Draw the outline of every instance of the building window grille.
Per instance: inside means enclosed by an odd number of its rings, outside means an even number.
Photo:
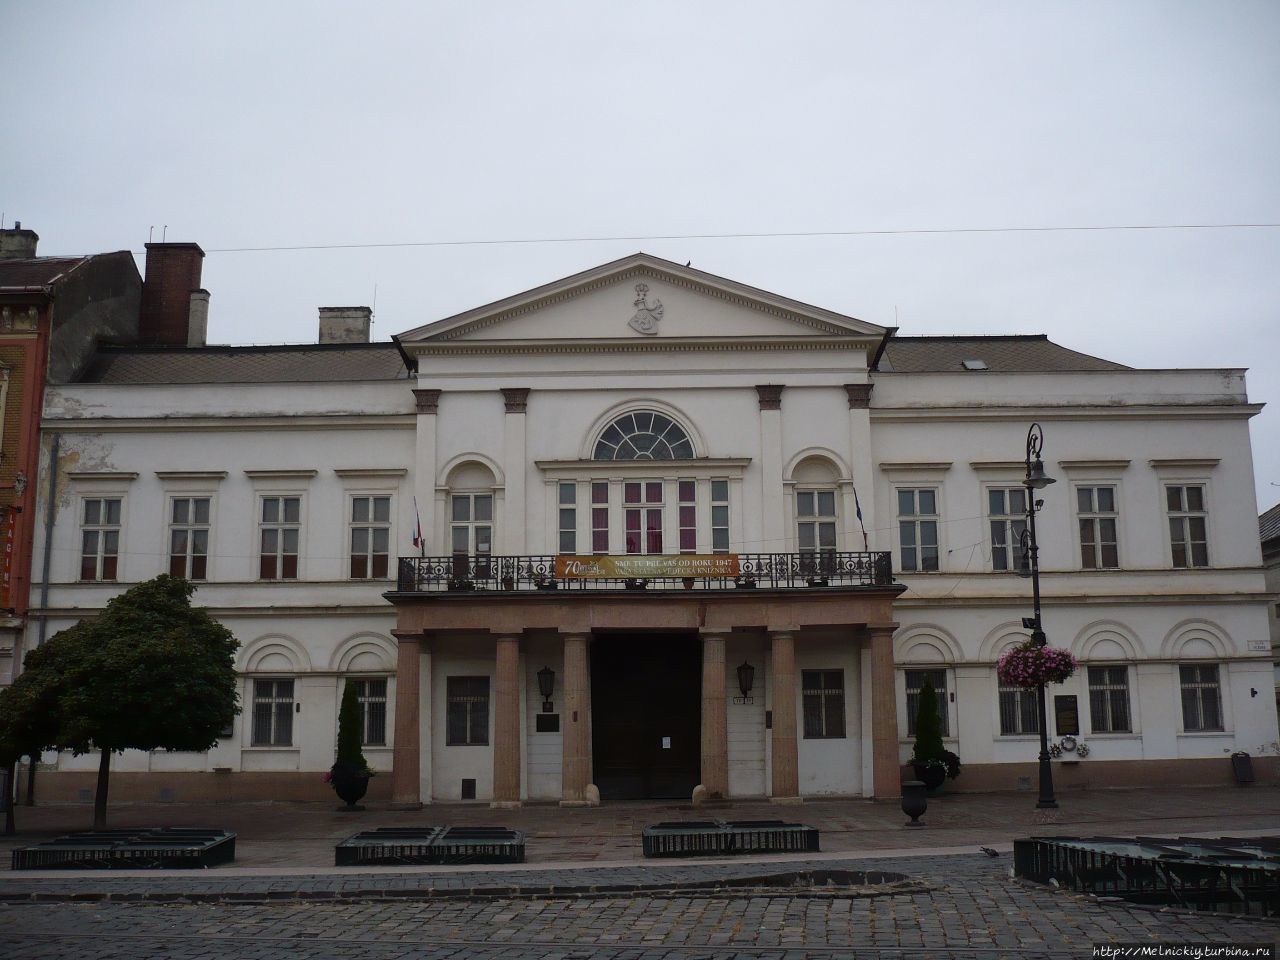
[[[944,667],[935,669],[913,669],[905,671],[906,704],[907,716],[907,734],[912,737],[916,735],[916,725],[919,709],[919,695],[926,679],[931,684],[937,697],[939,715],[941,723],[941,732],[944,737],[950,736],[947,682],[947,671]]]
[[[991,538],[991,549],[993,571],[1017,571],[1019,564],[1021,536],[1026,527],[1027,491],[1023,486],[1008,488],[993,488],[988,490],[988,510]]]
[[[83,500],[82,542],[80,579],[86,581],[112,581],[117,580],[120,525],[121,521],[121,500],[117,498],[91,498]]]
[[[1126,666],[1090,666],[1088,670],[1091,728],[1093,733],[1128,733],[1132,730],[1129,707],[1128,671]]]
[[[804,731],[804,739],[840,739],[845,737],[844,677],[843,670],[803,670],[802,675],[802,684]]]
[[[572,482],[560,482],[558,486],[558,551],[563,554],[575,554],[577,550],[577,484]]]
[[[1117,540],[1117,516],[1115,488],[1110,486],[1083,486],[1077,488],[1077,501],[1082,569],[1115,569],[1119,567]]]
[[[628,481],[623,484],[625,542],[627,554],[663,554],[663,481]]]
[[[254,681],[252,739],[252,746],[291,746],[294,710],[294,681],[290,679],[261,679]]]
[[[817,557],[828,559],[833,557],[837,547],[836,527],[837,523],[836,504],[836,492],[832,489],[818,490],[801,490],[796,492],[797,534],[800,554],[809,556],[810,563]]]
[[[492,551],[493,523],[493,494],[470,494],[453,494],[451,500],[451,536],[452,552],[455,557],[475,556],[478,561],[487,560]]]
[[[1207,511],[1205,503],[1205,488],[1201,485],[1169,485],[1165,488],[1168,513],[1173,567],[1180,568],[1207,567],[1209,563],[1207,544]]]
[[[901,569],[905,572],[933,572],[939,570],[937,497],[935,488],[898,489],[898,516],[901,562]]]
[[[391,498],[387,496],[356,496],[351,498],[350,559],[349,569],[351,579],[381,579],[389,576],[389,553]]]
[[[610,485],[608,481],[596,481],[591,483],[591,504],[592,550],[593,554],[607,554],[609,550],[609,513]]]
[[[1013,686],[999,685],[998,692],[1001,736],[1035,735],[1039,734],[1038,709],[1038,690]]]
[[[729,481],[725,479],[711,479],[711,519],[712,549],[714,553],[730,553],[730,540],[729,519],[730,515],[729,498]]]
[[[362,746],[386,746],[387,678],[360,678],[346,680],[355,688],[360,714],[360,728],[362,732]]]
[[[1220,731],[1224,730],[1219,679],[1219,668],[1217,664],[1179,665],[1179,672],[1184,732]]]
[[[678,508],[679,524],[679,552],[684,553],[695,553],[697,549],[697,529],[696,482],[692,480],[681,480],[677,483],[679,502]]]
[[[171,576],[193,580],[206,580],[210,513],[210,497],[184,497],[171,500],[169,563],[169,572]]]
[[[260,544],[260,580],[297,579],[299,551],[301,498],[297,496],[268,496],[261,499]]]
[[[489,711],[490,677],[448,677],[446,696],[446,745],[487,745],[489,741]]]
[[[594,449],[593,459],[600,461],[621,460],[685,460],[694,458],[693,446],[684,430],[667,416],[653,411],[634,411],[617,418],[603,431]]]

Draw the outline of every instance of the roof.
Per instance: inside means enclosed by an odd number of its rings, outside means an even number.
[[[85,383],[130,384],[256,383],[386,381],[409,379],[405,359],[395,342],[366,344],[314,344],[304,345],[176,347],[101,347],[96,358],[79,380]]]
[[[16,290],[26,291],[42,288],[58,281],[91,258],[87,255],[73,257],[47,257],[0,259],[0,292]]]
[[[1260,540],[1264,543],[1271,540],[1280,539],[1280,503],[1278,503],[1266,511],[1259,517],[1259,528]]]
[[[939,372],[965,372],[965,361],[981,361],[986,365],[974,371],[1013,372],[1085,371],[1128,370],[1133,368],[1065,348],[1048,340],[1047,334],[1008,336],[941,336],[893,337],[889,341],[877,368],[883,372],[914,373]]]

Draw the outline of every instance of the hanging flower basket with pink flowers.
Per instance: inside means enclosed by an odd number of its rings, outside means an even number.
[[[1002,684],[1028,688],[1038,687],[1042,683],[1060,683],[1072,676],[1078,666],[1078,661],[1068,650],[1044,646],[1036,646],[1030,640],[1006,651],[997,661],[997,675]]]

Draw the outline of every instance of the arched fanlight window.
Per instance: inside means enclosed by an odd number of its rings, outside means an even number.
[[[681,460],[694,458],[693,446],[684,430],[667,416],[653,411],[634,411],[617,418],[602,433],[594,449],[593,460]]]

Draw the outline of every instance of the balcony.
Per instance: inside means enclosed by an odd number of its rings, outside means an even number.
[[[889,552],[824,552],[816,553],[752,553],[707,555],[621,556],[504,556],[468,555],[399,558],[397,593],[408,594],[487,591],[564,591],[721,590],[887,587],[895,584]]]

